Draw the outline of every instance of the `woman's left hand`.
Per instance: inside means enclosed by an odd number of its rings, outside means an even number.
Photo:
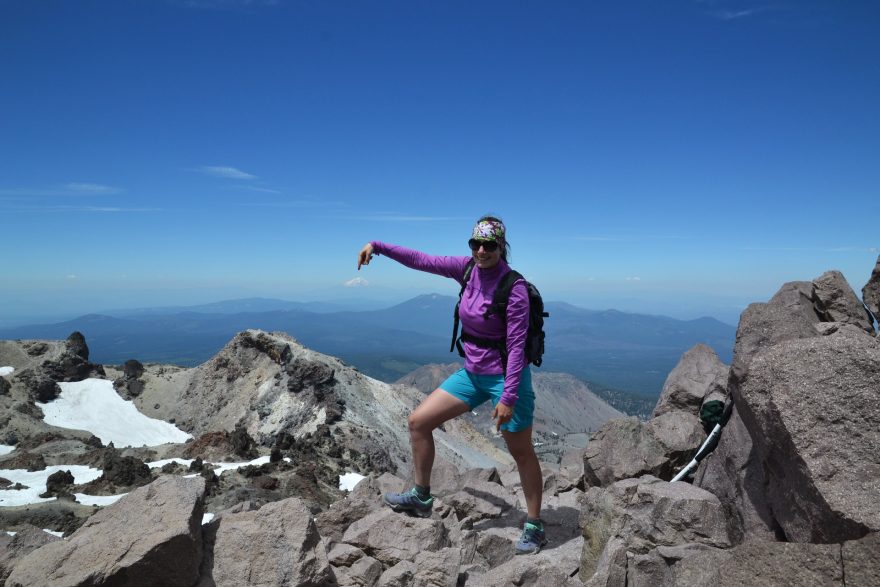
[[[513,408],[500,402],[496,406],[493,412],[492,419],[497,420],[496,425],[496,431],[500,430],[500,426],[511,420],[513,413]]]

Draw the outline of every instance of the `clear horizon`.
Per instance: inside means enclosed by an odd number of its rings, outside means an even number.
[[[5,246],[0,253],[0,326],[36,316],[70,316],[112,308],[198,304],[245,297],[357,299],[392,304],[422,293],[457,294],[452,281],[412,272],[384,258],[356,272],[356,253],[367,240],[393,242],[437,254],[466,255],[470,228],[479,214],[497,212],[508,224],[514,266],[538,286],[547,300],[683,318],[709,315],[729,323],[750,302],[766,301],[784,282],[814,279],[827,270],[840,269],[858,295],[880,254],[875,221],[880,212],[880,136],[879,3],[812,0],[789,4],[739,0],[695,0],[599,2],[410,2],[383,0],[371,3],[229,0],[52,3],[15,0],[0,4],[0,47],[6,91],[0,93],[0,217]]]

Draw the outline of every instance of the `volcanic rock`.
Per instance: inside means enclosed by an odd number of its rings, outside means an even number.
[[[719,498],[724,509],[731,541],[738,545],[747,537],[758,540],[774,541],[782,538],[782,533],[773,517],[767,502],[765,473],[749,432],[739,415],[738,409],[734,406],[729,421],[723,429],[718,445],[701,463],[694,477],[694,485],[709,491]]]
[[[48,476],[46,484],[46,491],[39,496],[44,498],[57,497],[64,494],[70,494],[70,489],[73,485],[75,481],[74,477],[69,470],[65,471],[57,471]]]
[[[846,325],[832,335],[780,342],[755,357],[739,387],[741,399],[738,405],[744,423],[750,430],[768,480],[768,499],[772,512],[789,541],[825,543],[856,539],[871,531],[880,531],[880,511],[877,507],[878,483],[880,468],[876,456],[880,451],[880,404],[877,400],[880,377],[880,341],[854,326]]]
[[[790,282],[783,285],[768,303],[750,304],[742,314],[737,330],[732,367],[732,376],[737,376],[746,370],[748,364],[753,356],[762,349],[784,340],[819,336],[814,326],[821,321],[814,308],[812,282]]]
[[[609,422],[592,437],[583,455],[584,478],[587,486],[607,486],[619,480],[649,474],[668,479],[674,475],[675,470],[687,464],[695,450],[706,437],[697,416],[680,411],[670,411],[644,423],[635,417],[613,420]]]
[[[670,411],[679,410],[698,415],[702,404],[707,395],[717,390],[721,390],[722,396],[725,392],[729,368],[717,356],[711,348],[703,344],[698,344],[685,353],[667,378],[660,396],[652,414],[652,419]]]
[[[55,381],[41,370],[28,369],[21,371],[18,375],[18,379],[24,386],[31,400],[40,403],[46,403],[52,401],[60,395],[61,389]]]
[[[605,488],[592,487],[587,491],[581,518],[584,540],[580,579],[586,582],[598,572],[600,582],[603,577],[611,584],[616,584],[609,578],[626,576],[627,553],[646,554],[658,547],[694,543],[717,548],[726,548],[731,545],[722,508],[718,498],[709,492],[681,482],[668,483],[651,476],[645,476],[638,479],[625,479]]]
[[[829,271],[813,281],[815,308],[822,320],[828,322],[839,322],[853,325],[873,334],[874,330],[872,317],[850,287],[843,275],[838,271]]]
[[[880,255],[868,281],[862,289],[862,298],[869,311],[872,313],[874,318],[880,320]]]
[[[296,497],[263,505],[259,510],[225,514],[212,524],[216,525],[211,554],[205,558],[212,566],[202,568],[200,585],[234,585],[243,587],[261,585],[332,585],[333,577],[324,545],[309,511]]]
[[[198,477],[190,479],[166,476],[145,487],[136,490],[95,514],[67,540],[54,542],[32,552],[15,564],[6,584],[19,586],[66,585],[120,585],[132,583],[188,587],[196,582],[201,557],[201,524],[204,481]]]
[[[0,535],[0,585],[4,584],[16,562],[33,551],[47,544],[61,539],[29,524],[25,524],[18,527],[14,536],[10,536],[4,533]]]

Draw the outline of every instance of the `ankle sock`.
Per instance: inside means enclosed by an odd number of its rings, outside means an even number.
[[[416,493],[419,498],[424,501],[430,498],[431,494],[430,493],[430,486],[427,487],[416,484],[415,487]]]
[[[537,527],[538,529],[543,530],[543,525],[542,521],[538,518],[528,518],[527,516],[526,523]]]

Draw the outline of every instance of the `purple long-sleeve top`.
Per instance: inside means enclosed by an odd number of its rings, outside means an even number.
[[[504,389],[500,402],[512,407],[518,399],[517,391],[525,364],[525,344],[528,327],[529,305],[527,289],[524,280],[517,280],[511,289],[505,320],[496,313],[485,319],[484,314],[491,304],[494,292],[503,276],[510,271],[509,265],[502,258],[495,267],[486,270],[475,266],[462,297],[459,311],[462,330],[476,337],[499,340],[506,336],[507,356],[507,368],[505,372],[500,353],[497,349],[487,349],[468,342],[462,342],[465,352],[465,369],[473,374],[486,375],[504,374]],[[433,256],[408,248],[372,240],[374,253],[386,256],[410,268],[452,278],[462,285],[466,266],[471,257],[465,256]]]

